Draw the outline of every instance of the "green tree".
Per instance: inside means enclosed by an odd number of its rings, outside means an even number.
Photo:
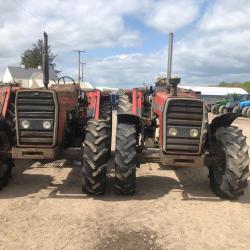
[[[40,40],[40,39],[35,43],[33,44],[31,49],[28,49],[22,54],[21,59],[21,64],[25,65],[26,68],[37,68],[39,65],[42,66],[42,56],[44,48],[43,40]],[[54,60],[56,56],[51,51],[50,44],[48,47],[49,61],[50,65],[54,67],[56,66]]]

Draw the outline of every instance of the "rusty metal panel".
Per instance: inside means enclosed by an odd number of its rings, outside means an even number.
[[[160,155],[162,164],[165,165],[175,167],[203,167],[204,165],[204,157],[203,155],[199,156],[183,155],[168,155],[163,153],[165,152],[160,151]]]
[[[92,91],[87,91],[86,94],[88,97],[88,102],[89,102],[87,115],[88,117],[92,117],[96,119],[98,119],[100,114],[100,108],[101,92],[98,90],[90,90]]]
[[[58,153],[58,148],[33,148],[35,147],[29,148],[25,148],[13,147],[12,150],[12,155],[13,159],[48,159],[50,160],[57,159]]]

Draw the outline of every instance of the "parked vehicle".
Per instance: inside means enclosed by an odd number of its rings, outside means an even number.
[[[209,170],[210,185],[215,194],[223,198],[236,198],[242,195],[247,185],[247,177],[249,173],[249,163],[248,148],[246,142],[246,138],[238,127],[231,126],[231,123],[239,116],[234,113],[228,113],[215,117],[209,125],[207,111],[204,101],[196,97],[194,92],[185,90],[177,87],[181,78],[171,78],[171,71],[173,38],[173,33],[170,33],[169,39],[168,70],[167,78],[162,78],[157,81],[156,88],[136,88],[126,91],[125,94],[120,96],[119,101],[117,115],[117,128],[115,158],[115,187],[116,191],[122,194],[130,194],[135,192],[136,188],[136,168],[143,162],[158,161],[162,164],[174,167],[200,167],[207,166]]]
[[[240,102],[234,107],[232,112],[239,114],[240,114],[244,117],[250,118],[250,101],[243,101],[241,102]]]
[[[68,159],[81,160],[83,172],[83,181],[82,185],[83,191],[92,194],[102,194],[105,190],[106,164],[110,156],[111,138],[111,110],[109,94],[103,93],[98,90],[81,90],[79,84],[76,84],[72,78],[68,77],[61,77],[57,83],[48,88],[49,71],[48,60],[48,47],[47,34],[44,33],[45,54],[43,55],[44,83],[45,88],[31,89],[27,89],[16,86],[0,87],[0,93],[1,114],[0,123],[0,188],[6,185],[9,180],[14,165],[13,160],[18,159],[52,160],[64,158]],[[73,84],[65,84],[65,78],[69,78]],[[64,84],[60,83],[64,80]]]

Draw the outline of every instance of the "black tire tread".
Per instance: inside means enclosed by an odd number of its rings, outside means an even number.
[[[137,142],[136,137],[137,136],[136,129],[136,125],[123,123],[118,123],[117,128],[116,142],[115,159],[115,189],[118,193],[126,195],[134,193],[136,188],[136,168],[137,164],[136,155],[136,146]]]
[[[109,158],[108,150],[109,140],[109,125],[108,121],[104,120],[90,120],[87,125],[86,134],[84,142],[84,147],[83,151],[82,164],[83,179],[82,186],[82,191],[89,194],[95,195],[99,195],[105,193],[106,182],[106,178],[107,162]]]
[[[129,100],[129,97],[126,95],[120,95],[119,98],[118,106],[117,111],[119,113],[131,113],[132,109],[132,104]]]
[[[11,93],[10,101],[7,110],[6,117],[6,121],[8,126],[11,131],[11,140],[14,145],[16,142],[16,129],[15,112],[15,97],[14,93]]]
[[[1,168],[0,171],[0,190],[6,186],[9,182],[9,181],[12,176],[12,170],[14,166],[14,162],[12,158],[2,158],[4,159],[0,159],[0,168],[4,166],[5,164],[5,171],[1,171]],[[12,134],[10,129],[9,128],[6,120],[1,118],[0,121],[0,131],[4,133],[5,133],[6,136],[8,140],[8,144],[6,145],[0,145],[1,150],[6,151],[4,150],[8,150],[11,147],[12,143]]]
[[[101,103],[100,112],[101,119],[103,119],[107,121],[109,126],[109,132],[108,136],[109,142],[108,151],[109,157],[111,154],[112,138],[112,108],[111,104],[109,100],[106,100]]]
[[[221,142],[224,151],[226,156],[226,166],[225,170],[221,183],[216,182],[214,178],[217,172],[212,168],[209,169],[210,175],[210,183],[213,190],[217,195],[223,198],[236,199],[244,193],[244,190],[247,186],[247,179],[249,175],[249,162],[248,147],[246,143],[246,137],[242,135],[242,130],[236,127],[231,126],[229,127],[222,127],[216,130],[215,135],[217,140]]]

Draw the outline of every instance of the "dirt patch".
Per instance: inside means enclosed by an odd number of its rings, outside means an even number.
[[[114,162],[112,159],[109,163],[109,170],[107,191],[104,196],[90,197],[81,192],[81,167],[71,163],[59,161],[47,164],[17,161],[12,180],[7,187],[0,191],[0,249],[58,249],[109,250],[180,249],[205,250],[216,249],[220,250],[229,249],[249,249],[250,241],[250,182],[245,194],[236,201],[221,200],[213,194],[209,186],[208,172],[206,168],[182,168],[175,170],[161,166],[156,163],[142,164],[137,171],[137,191],[135,195],[127,196],[120,196],[115,194],[113,188]],[[239,118],[233,123],[240,127],[248,138],[248,145],[250,145],[250,119]]]
[[[156,242],[157,236],[155,232],[147,230],[143,230],[139,231],[110,231],[107,233],[108,237],[102,239],[98,245],[97,249],[100,250],[133,250],[137,249],[150,250],[159,250],[163,249],[159,247]]]

